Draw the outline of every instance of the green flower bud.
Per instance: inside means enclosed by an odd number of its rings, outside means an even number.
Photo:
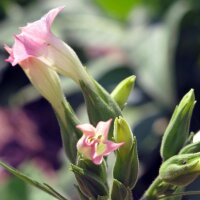
[[[190,122],[193,110],[195,103],[196,103],[193,89],[191,89],[182,99],[180,103],[176,108],[174,112],[167,128],[166,129],[165,133],[164,133],[161,145],[161,157],[165,160],[177,154],[183,146],[189,135],[189,130]]]
[[[159,173],[160,171],[160,176],[162,179],[164,181],[171,184],[181,186],[185,186],[191,183],[192,182],[199,176],[200,172],[200,153],[195,153],[193,154],[188,154],[176,155],[172,157],[166,161],[162,164]]]
[[[130,76],[119,83],[116,88],[112,91],[111,96],[117,103],[122,110],[126,104],[127,101],[133,87],[135,83],[136,76]]]
[[[92,125],[96,126],[99,121],[105,121],[111,118],[113,119],[121,115],[122,115],[121,111],[118,105],[117,104],[105,90],[105,89],[101,87],[98,83],[94,81],[95,85],[95,89],[94,89],[88,85],[87,86],[84,82],[80,82],[80,83],[84,97],[86,103],[88,115],[90,122]],[[113,126],[112,126],[109,132],[109,134],[108,138],[110,139],[112,138],[113,130]]]
[[[120,117],[115,119],[114,126],[114,138],[117,143],[120,142],[124,142],[124,143],[116,152],[116,160],[114,168],[113,173],[114,178],[118,180],[122,183],[127,187],[131,189],[133,188],[137,180],[138,172],[138,166],[139,164],[137,152],[137,145],[136,138],[133,134],[129,126],[125,120],[124,118]]]

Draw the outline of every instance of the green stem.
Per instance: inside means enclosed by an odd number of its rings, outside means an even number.
[[[152,183],[148,189],[146,191],[143,196],[140,200],[155,200],[157,199],[157,195],[159,191],[157,190],[159,190],[159,186],[162,182],[161,178],[158,176]]]
[[[167,183],[160,178],[160,176],[157,176],[156,178],[150,186],[146,191],[141,199],[142,200],[158,200],[161,196],[161,198],[166,197],[173,194],[173,193],[177,192],[177,189],[180,193],[180,187],[178,186]]]

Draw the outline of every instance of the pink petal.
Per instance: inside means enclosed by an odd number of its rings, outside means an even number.
[[[12,47],[11,49],[8,45],[4,44],[4,48],[10,55],[12,52]]]
[[[101,121],[97,124],[96,131],[97,133],[101,133],[104,137],[104,140],[106,140],[108,136],[108,134],[112,120],[112,119],[107,120],[109,121],[103,122],[105,121]]]
[[[59,13],[63,10],[65,6],[61,6],[59,7],[58,7],[49,11],[49,12],[40,19],[45,20],[46,20],[46,22],[48,26],[49,30],[50,29],[54,20]]]
[[[92,159],[92,162],[97,165],[100,165],[101,164],[103,160],[103,156],[101,155],[99,156],[95,157],[97,158]]]
[[[97,143],[93,145],[92,144],[91,151],[91,159],[94,164],[98,165],[102,163],[103,159],[103,155],[97,155],[96,152]]]
[[[91,159],[92,155],[91,151],[92,147],[88,145],[86,141],[86,137],[83,135],[79,140],[77,144],[77,150],[87,158]]]
[[[39,20],[36,21],[31,23],[28,23],[27,26],[23,27],[21,27],[22,32],[27,35],[32,36],[34,36],[35,40],[37,37],[37,40],[42,40],[40,39],[46,40],[51,34],[51,29],[50,31],[53,22],[55,18],[58,14],[60,12],[63,10],[64,6],[63,6],[51,10]]]
[[[94,127],[90,124],[79,124],[81,125],[77,125],[76,128],[80,129],[83,133],[84,135],[89,136],[94,136],[96,131],[95,127]]]
[[[115,143],[111,141],[105,141],[107,142],[103,142],[107,145],[107,148],[105,152],[102,154],[105,156],[109,155],[110,153],[116,150],[125,143],[121,142],[123,143]]]
[[[10,53],[10,57],[6,60],[9,62],[13,65],[13,66],[30,57],[36,56],[37,52],[40,48],[36,43],[30,40],[23,36],[23,35],[20,34],[15,36],[15,42],[11,51],[9,48]]]
[[[12,49],[6,49],[9,50],[11,52],[9,57],[6,61],[10,62],[13,66],[17,64],[19,62],[27,58],[28,56],[29,58],[29,56],[22,41],[21,40],[18,36],[15,36],[15,41],[14,45]],[[15,53],[16,51],[16,55]]]
[[[30,23],[26,26],[21,28],[22,32],[18,35],[15,36],[15,42],[12,48],[5,46],[5,48],[10,55],[8,59],[6,61],[11,63],[13,66],[30,57],[35,57],[46,54],[48,49],[46,48],[54,36],[52,34],[50,29],[53,22],[55,18],[58,14],[64,7],[59,7],[51,10],[39,20],[36,21],[32,23]]]

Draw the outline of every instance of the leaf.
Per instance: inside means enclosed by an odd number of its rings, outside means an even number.
[[[95,0],[97,4],[98,4],[109,14],[119,19],[125,20],[132,9],[136,6],[142,1],[140,0],[125,0],[127,1],[121,0]]]
[[[29,196],[29,191],[26,184],[18,179],[19,178],[13,177],[1,185],[0,189],[1,199],[5,200],[27,200]]]
[[[60,194],[52,188],[52,187],[45,183],[40,183],[34,180],[20,172],[14,168],[8,165],[1,161],[0,162],[0,166],[1,166],[11,173],[12,174],[20,179],[25,182],[45,192],[59,200],[68,200]]]

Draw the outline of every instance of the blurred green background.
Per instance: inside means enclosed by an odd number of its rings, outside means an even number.
[[[130,75],[135,74],[137,78],[135,87],[129,98],[128,104],[123,113],[131,125],[138,141],[140,164],[140,173],[139,180],[133,192],[136,200],[139,198],[157,174],[161,160],[159,154],[160,140],[173,110],[175,106],[184,94],[191,88],[195,89],[197,103],[192,120],[191,131],[198,131],[200,127],[200,100],[200,2],[195,0],[71,0],[0,0],[0,7],[0,133],[0,158],[38,180],[46,181],[73,200],[78,199],[77,193],[73,188],[74,179],[72,173],[67,170],[67,162],[63,155],[59,130],[55,117],[48,103],[43,99],[39,95],[29,83],[19,66],[12,67],[3,60],[8,56],[3,48],[3,44],[13,45],[13,35],[19,33],[18,27],[24,26],[27,22],[31,22],[38,19],[50,9],[65,4],[65,9],[57,18],[53,26],[53,32],[72,46],[88,70],[110,93],[118,82]],[[30,187],[15,178],[11,177],[0,168],[0,192],[2,200],[23,200],[54,199],[44,193]],[[76,111],[82,122],[87,122],[87,117],[82,96],[76,86],[68,79],[61,77],[64,91],[68,100]],[[200,190],[200,183],[198,180],[187,189],[194,190]],[[184,197],[184,199],[199,199],[199,197]]]

